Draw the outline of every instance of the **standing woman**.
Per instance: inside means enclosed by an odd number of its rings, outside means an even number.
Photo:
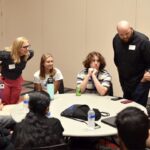
[[[84,67],[85,67],[77,76],[77,86],[79,86],[80,87],[81,93],[87,92],[90,93],[99,93],[99,95],[107,95],[109,91],[109,89],[111,85],[111,77],[109,73],[104,69],[106,65],[106,63],[104,57],[98,52],[94,51],[89,53],[83,62]]]
[[[54,67],[54,60],[52,55],[48,53],[47,54],[43,54],[41,58],[40,65],[40,70],[36,71],[34,75],[34,89],[37,91],[47,91],[47,81],[49,77],[52,77],[54,81],[54,90],[55,94],[59,89],[60,85],[60,83],[63,79],[63,76],[60,70],[59,69]]]
[[[14,104],[18,102],[20,96],[21,90],[21,85],[23,80],[21,75],[24,68],[25,68],[27,61],[31,59],[32,58],[34,53],[33,52],[33,51],[28,49],[30,45],[28,41],[25,37],[17,37],[11,46],[2,51],[0,51],[1,71],[1,76],[2,74],[1,80],[2,80],[4,84],[4,88],[2,94],[2,102],[5,104]]]

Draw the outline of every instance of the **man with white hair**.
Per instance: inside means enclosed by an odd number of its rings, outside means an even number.
[[[133,100],[140,104],[144,106],[146,106],[148,98],[148,95],[150,87],[150,42],[147,36],[141,33],[136,31],[130,26],[129,22],[122,20],[117,25],[117,32],[118,32],[113,39],[114,59],[114,61],[118,71],[120,83],[123,91],[123,97],[127,99]]]

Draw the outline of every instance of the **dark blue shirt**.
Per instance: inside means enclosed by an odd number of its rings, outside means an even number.
[[[150,42],[148,38],[148,37],[141,33],[134,31],[133,30],[133,34],[129,41],[126,43],[121,40],[118,34],[117,33],[113,40],[114,56],[114,61],[117,67],[119,75],[120,82],[123,88],[127,88],[134,89],[141,80],[144,74],[145,70],[148,70],[146,69],[150,68]]]

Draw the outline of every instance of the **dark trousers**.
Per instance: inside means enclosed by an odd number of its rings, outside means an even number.
[[[123,97],[127,99],[132,100],[144,106],[148,105],[147,104],[148,97],[150,86],[150,82],[141,82],[143,83],[139,83],[135,89],[134,91],[130,91],[129,89],[123,91],[124,93]]]
[[[0,128],[5,128],[13,130],[13,129],[16,124],[16,123],[11,116],[0,116]]]

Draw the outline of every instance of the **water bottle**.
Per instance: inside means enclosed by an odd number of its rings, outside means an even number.
[[[88,112],[88,125],[89,129],[95,129],[95,113],[93,109],[90,109]]]
[[[47,118],[50,118],[51,117],[51,113],[48,111],[46,114]]]
[[[28,106],[29,100],[29,96],[30,95],[26,94],[24,96],[23,104],[23,108],[25,112],[28,112]]]
[[[51,100],[55,99],[54,98],[54,87],[53,78],[48,78],[47,83],[47,91],[50,96]]]
[[[76,90],[76,96],[81,96],[81,90],[80,85],[77,85]]]

